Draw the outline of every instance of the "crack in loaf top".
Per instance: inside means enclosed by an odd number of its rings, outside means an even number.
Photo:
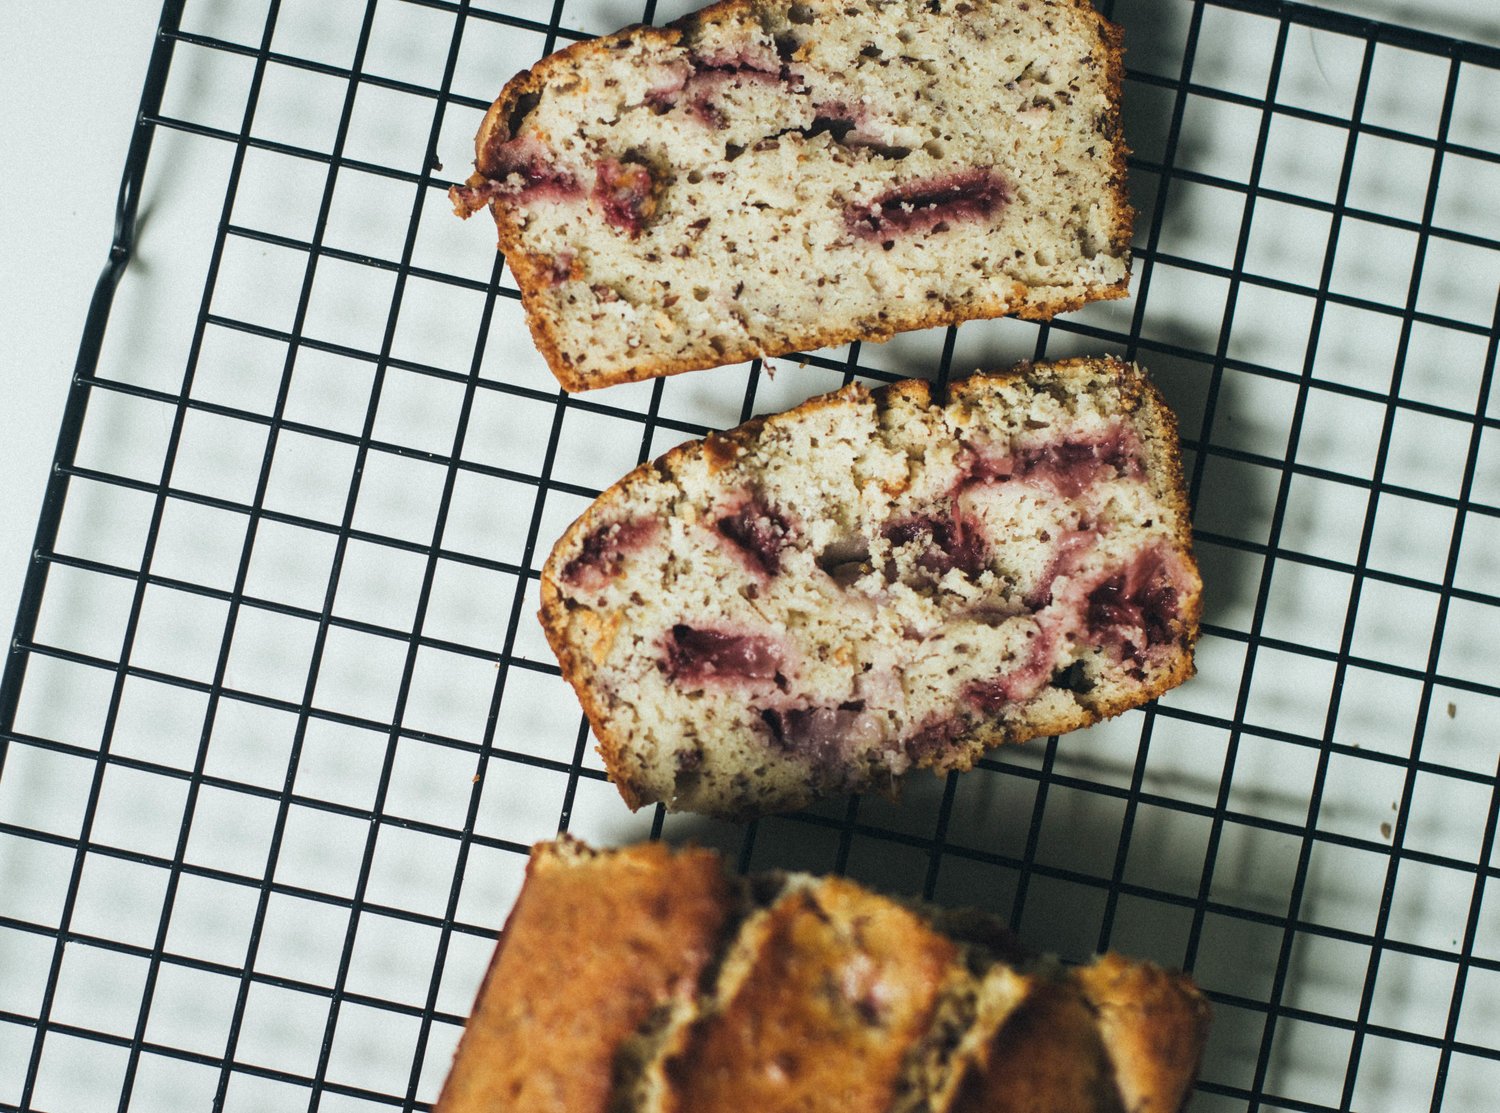
[[[1119,33],[1081,0],[880,0],[796,3],[729,0],[667,28],[636,28],[570,47],[513,79],[490,110],[476,140],[477,172],[452,195],[462,216],[489,205],[538,345],[565,388],[584,389],[1004,313],[1040,318],[1127,291],[1131,215],[1124,194],[1124,148],[1119,136]]]

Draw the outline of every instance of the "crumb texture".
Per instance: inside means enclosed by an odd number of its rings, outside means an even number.
[[[1191,675],[1201,585],[1191,551],[1174,418],[1140,371],[1113,360],[1079,360],[975,377],[953,385],[945,405],[933,401],[927,383],[912,380],[872,393],[857,385],[672,452],[611,487],[562,537],[542,572],[542,623],[595,728],[608,769],[627,802],[739,817],[800,807],[823,795],[893,789],[909,771],[967,769],[992,745],[1071,730],[1144,703]]]
[[[1017,313],[1039,317],[1126,292],[1132,215],[1126,200],[1118,102],[1122,71],[1119,32],[1080,0],[727,0],[667,28],[637,28],[567,48],[509,82],[476,138],[476,174],[452,196],[463,216],[489,205],[539,345],[565,387],[577,390],[972,318]]]
[[[1073,971],[1031,954],[988,917],[899,903],[846,880],[795,874],[730,879],[710,851],[668,851],[656,844],[595,853],[567,836],[534,848],[528,878],[477,1000],[435,1112],[709,1113],[748,1110],[782,1113],[963,1113],[980,1110],[1025,1113],[1176,1113],[1190,1092],[1207,1032],[1208,1006],[1186,977],[1109,954]]]

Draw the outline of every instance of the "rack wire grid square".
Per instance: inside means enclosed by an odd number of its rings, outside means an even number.
[[[562,828],[609,845],[658,835],[721,846],[740,867],[841,870],[884,889],[997,911],[1031,943],[1076,960],[1106,946],[1193,971],[1217,1010],[1194,1110],[1493,1110],[1500,1087],[1500,792],[1500,404],[1493,389],[1500,285],[1500,51],[1270,0],[1115,0],[1102,6],[1126,31],[1125,115],[1137,225],[1132,296],[1043,323],[990,321],[761,363],[565,397],[526,335],[515,286],[483,227],[454,220],[444,190],[465,174],[479,117],[509,75],[562,44],[690,6],[621,0],[167,0],[121,195],[118,234],[83,339],[0,701],[0,1109],[425,1109],[436,1094],[532,843]],[[603,485],[675,443],[840,386],[1102,351],[1145,363],[1180,415],[1207,604],[1196,678],[1155,704],[1065,739],[996,751],[969,775],[913,782],[902,803],[852,799],[743,827],[623,808],[534,621],[538,568],[555,536]]]

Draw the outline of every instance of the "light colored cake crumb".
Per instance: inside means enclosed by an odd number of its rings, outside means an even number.
[[[461,214],[490,205],[539,346],[565,387],[576,390],[1009,312],[1038,318],[1127,291],[1131,224],[1118,110],[1121,70],[1119,33],[1081,0],[728,0],[669,28],[639,28],[568,48],[510,82],[477,136],[477,174],[453,195]]]
[[[932,401],[927,383],[910,380],[874,394],[855,386],[707,440],[680,447],[609,489],[559,542],[542,573],[543,625],[593,724],[611,774],[631,805],[661,800],[673,808],[740,816],[794,808],[831,793],[892,789],[911,768],[966,769],[991,745],[1074,729],[1149,700],[1190,675],[1201,587],[1191,553],[1173,417],[1139,372],[1114,360],[1032,365],[1012,374],[977,376],[953,386],[946,405]]]

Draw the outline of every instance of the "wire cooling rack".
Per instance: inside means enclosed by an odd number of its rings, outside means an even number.
[[[1126,123],[1138,220],[1133,296],[1042,325],[991,321],[778,361],[563,397],[534,351],[486,223],[453,220],[443,190],[463,175],[480,115],[507,76],[564,42],[688,6],[603,0],[251,0],[233,5],[167,0],[121,196],[117,241],[87,324],[0,701],[0,1109],[421,1108],[433,1101],[531,843],[562,827],[606,844],[661,834],[721,846],[743,866],[843,870],[887,889],[996,910],[1034,944],[1076,959],[1108,946],[1192,970],[1217,1004],[1196,1110],[1492,1110],[1500,1083],[1500,903],[1496,848],[1500,738],[1500,408],[1493,389],[1500,282],[1500,51],[1266,0],[1120,0],[1105,7],[1127,33]],[[903,803],[846,801],[745,827],[623,809],[535,624],[537,568],[553,538],[603,485],[671,444],[859,378],[934,375],[1080,352],[1120,352],[1148,365],[1181,416],[1208,606],[1197,678],[1158,703],[1078,735],[999,752],[967,776],[914,782]]]

